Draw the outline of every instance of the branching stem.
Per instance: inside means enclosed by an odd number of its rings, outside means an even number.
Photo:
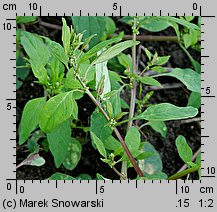
[[[116,127],[114,127],[114,131],[121,144],[125,151],[135,170],[140,177],[142,177],[144,176],[143,173],[136,162],[136,161],[130,152],[129,149],[126,144],[123,138]],[[101,105],[99,101],[97,100],[96,99],[89,90],[79,76],[80,75],[76,75],[77,78],[81,84],[84,88],[87,94],[102,113],[109,122],[110,120],[110,119],[108,115]],[[125,176],[124,173],[122,174]],[[127,176],[125,177],[126,179],[127,177]]]

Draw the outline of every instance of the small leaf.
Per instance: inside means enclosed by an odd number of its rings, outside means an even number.
[[[166,64],[168,61],[170,57],[171,56],[161,56],[160,58],[159,56],[155,64],[156,65],[160,66]]]
[[[119,55],[118,58],[119,63],[125,67],[127,69],[128,67],[130,71],[131,70],[132,72],[133,68],[132,59],[127,55],[122,53],[122,54]]]
[[[124,116],[128,114],[128,112],[122,112],[118,114],[113,118],[116,120],[116,121],[120,119]]]
[[[116,56],[126,49],[134,46],[139,44],[139,42],[137,41],[125,41],[120,43],[119,43],[113,46],[106,50],[98,57],[92,62],[92,64],[103,63],[101,62],[107,61],[112,58]]]
[[[17,168],[18,168],[24,165],[39,166],[37,167],[42,166],[45,164],[45,161],[43,157],[41,157],[38,153],[34,153],[32,154],[31,154],[23,161],[18,165],[17,164]]]
[[[103,41],[91,48],[88,52],[83,54],[81,57],[80,62],[83,62],[87,60],[97,54],[97,52],[98,52],[108,46],[114,43],[116,43],[120,41],[121,39],[121,37],[117,37],[104,41]]]
[[[162,87],[162,85],[156,80],[152,77],[147,76],[143,76],[143,77],[138,76],[135,78],[138,78],[136,79],[146,85],[149,85]]]
[[[102,113],[95,111],[94,111],[91,116],[90,131],[96,135],[101,141],[105,141],[112,133],[112,129],[108,126],[108,122],[105,117],[104,117]]]
[[[157,132],[159,132],[163,138],[166,138],[167,132],[167,128],[166,124],[162,121],[150,121],[148,122],[149,124],[152,128],[153,129]]]
[[[150,51],[146,48],[145,49],[146,56],[147,56],[149,61],[151,61],[152,55]]]
[[[110,118],[113,118],[113,107],[110,101],[108,100],[106,100],[106,107],[108,114]]]
[[[173,72],[161,74],[160,76],[169,76],[174,77],[181,81],[189,90],[199,93],[201,92],[201,83],[200,74],[199,74],[191,69],[183,69],[177,68],[172,71]]]
[[[155,66],[151,68],[152,70],[158,72],[159,73],[163,73],[167,71],[166,68],[165,68],[161,66]]]
[[[74,138],[71,138],[71,140],[68,144],[67,152],[64,162],[63,160],[63,165],[66,169],[71,170],[73,170],[77,165],[80,160],[81,156],[81,152],[82,148],[80,142]]]
[[[197,115],[198,111],[197,109],[190,106],[188,107],[178,107],[169,103],[161,103],[159,104],[153,105],[147,108],[143,113],[138,116],[139,119],[142,119],[154,121],[160,121],[177,120],[182,119],[191,118]]]
[[[42,110],[46,102],[45,98],[41,97],[43,98],[38,98],[28,101],[25,106],[23,112],[20,125],[19,138],[19,144],[22,145],[27,139],[32,131],[35,130],[39,122],[39,117]]]
[[[141,140],[140,134],[137,128],[135,127],[131,127],[128,131],[125,138],[125,141],[130,151],[134,151],[138,150],[140,146]]]
[[[181,135],[179,135],[176,139],[176,145],[179,155],[184,162],[187,163],[192,161],[192,158],[193,154],[191,149],[187,143],[185,137]]]
[[[50,150],[54,158],[55,164],[58,169],[60,166],[64,161],[67,156],[68,152],[67,153],[69,143],[71,143],[71,131],[70,122],[71,121],[67,120],[61,124],[52,131],[49,133],[47,133],[47,138],[49,145]]]
[[[68,55],[70,50],[70,39],[71,37],[70,28],[67,26],[66,21],[63,17],[62,20],[63,25],[62,30],[62,40],[66,55]]]
[[[188,102],[187,106],[191,106],[197,108],[198,110],[201,106],[201,94],[196,92],[192,92],[188,100]]]
[[[111,135],[104,141],[104,145],[106,149],[110,150],[114,150],[114,151],[122,147],[119,141],[116,139]]]
[[[68,175],[57,172],[57,173],[54,174],[48,178],[46,179],[49,180],[73,180],[77,179],[73,177]]]
[[[74,99],[72,90],[71,92],[67,92],[59,94],[55,96],[48,100],[48,101],[45,105],[41,114],[39,124],[41,129],[45,132],[50,132],[60,124],[72,116],[75,119],[77,119],[78,109],[76,101]]]
[[[93,139],[93,141],[101,155],[105,158],[107,158],[107,155],[103,142],[92,132],[91,131],[91,135]]]

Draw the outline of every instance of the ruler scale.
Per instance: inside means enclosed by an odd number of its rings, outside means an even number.
[[[104,2],[96,0],[87,3],[84,1],[28,1],[20,0],[18,1],[1,1],[0,5],[1,9],[1,62],[2,66],[1,75],[1,132],[2,136],[1,143],[1,177],[0,181],[1,189],[1,211],[7,211],[14,209],[17,211],[39,211],[61,210],[68,211],[85,211],[83,210],[95,211],[97,207],[101,211],[110,211],[153,210],[182,211],[183,209],[204,211],[205,210],[216,210],[216,167],[216,162],[215,153],[217,145],[215,140],[216,92],[217,86],[215,80],[215,61],[217,61],[216,55],[214,47],[216,42],[215,31],[217,24],[215,13],[215,2],[195,1],[183,1],[177,2],[166,0],[162,2],[154,1],[143,1],[123,2],[120,0],[112,2],[108,1]],[[23,180],[16,180],[16,16],[126,16],[124,15],[133,16],[202,16],[201,33],[201,64],[202,68],[201,75],[201,97],[202,101],[201,112],[201,119],[202,175],[201,180],[195,181],[185,181],[181,180],[169,181],[158,180],[142,181],[98,181],[92,180],[83,181],[79,180],[75,181]],[[205,92],[209,86],[210,92]]]

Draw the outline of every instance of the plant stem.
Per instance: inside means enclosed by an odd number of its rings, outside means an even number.
[[[132,84],[131,95],[130,106],[129,117],[129,121],[127,127],[127,132],[132,126],[133,122],[132,117],[133,119],[135,109],[136,97],[137,84],[135,80],[136,79],[133,79]],[[133,70],[130,70],[134,73],[132,74],[136,74],[137,70],[136,57],[136,46],[133,46],[132,49],[132,54]],[[133,32],[133,41],[136,41],[136,31],[135,33],[137,26],[137,19],[138,18],[134,17]],[[123,161],[122,164],[121,173],[123,173],[127,178],[127,161]]]
[[[121,144],[125,151],[135,170],[140,177],[143,177],[144,175],[143,173],[136,162],[136,161],[130,152],[129,149],[126,144],[123,138],[116,127],[114,127],[114,131]],[[80,78],[79,75],[76,75],[77,78],[86,91],[87,94],[91,99],[94,103],[99,109],[108,121],[110,121],[110,119],[108,115],[104,109],[102,107],[99,101],[98,102],[89,90],[84,83]],[[128,176],[124,177],[127,178],[127,177]],[[124,173],[123,175],[125,176]]]
[[[176,180],[182,178],[182,177],[194,172],[198,171],[200,167],[198,164],[197,166],[193,167],[177,173],[169,177],[168,180]]]
[[[112,168],[116,174],[120,176],[122,178],[126,180],[127,179],[126,176],[122,175],[115,167],[112,167]]]

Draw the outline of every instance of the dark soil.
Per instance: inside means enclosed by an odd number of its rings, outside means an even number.
[[[45,158],[46,162],[45,166],[39,167],[26,166],[20,167],[17,171],[17,179],[46,179],[54,173],[57,172],[65,173],[75,177],[80,174],[89,174],[92,178],[96,178],[96,173],[100,173],[105,177],[112,179],[119,179],[119,177],[115,174],[111,168],[100,160],[100,155],[91,145],[89,134],[79,130],[73,130],[72,135],[80,140],[83,145],[82,148],[82,157],[77,167],[72,171],[68,171],[62,167],[58,169],[55,168],[53,157],[50,152],[41,151],[40,155]],[[184,135],[192,148],[193,152],[196,152],[200,146],[200,126],[198,122],[184,123],[182,125],[180,121],[166,122],[168,129],[168,133],[166,139],[163,138],[149,127],[143,128],[143,141],[147,140],[152,143],[161,156],[163,163],[163,170],[169,176],[175,173],[184,165],[178,154],[175,145],[175,140],[178,135]],[[146,42],[142,45],[153,51],[157,51],[159,55],[171,55],[170,62],[166,65],[169,67],[178,67],[183,68],[192,67],[187,57],[176,43],[172,42]],[[27,101],[34,98],[43,96],[43,88],[35,82],[36,80],[31,73],[17,92],[17,128],[19,125],[23,109]],[[182,88],[156,91],[150,100],[150,103],[156,103],[169,102],[176,105],[182,106],[186,106],[190,92],[183,87]],[[96,107],[86,95],[85,97],[78,101],[79,111],[79,116],[80,124],[84,126],[88,126],[90,122],[90,116]],[[26,25],[26,30],[50,37],[52,39],[60,42],[61,36],[61,32],[58,30],[54,30],[43,26],[38,23],[34,24]],[[24,160],[29,154],[26,144],[21,146],[17,145],[17,164]],[[61,26],[61,17],[41,17],[42,21]],[[119,31],[124,30],[130,33],[130,28],[122,23],[118,22],[118,18],[115,19]],[[174,35],[174,31],[170,28],[159,33],[154,33],[157,35]],[[158,80],[162,83],[177,82],[174,78],[162,78]],[[191,49],[191,53],[200,63],[200,54]],[[131,178],[135,177],[135,173],[133,169],[130,169],[129,176]],[[123,98],[129,101],[130,97],[126,95]],[[119,130],[124,133],[125,129],[124,126]],[[151,33],[144,30],[142,34],[149,34]],[[143,62],[145,63],[145,57],[142,56]],[[116,168],[119,169],[118,165]]]

